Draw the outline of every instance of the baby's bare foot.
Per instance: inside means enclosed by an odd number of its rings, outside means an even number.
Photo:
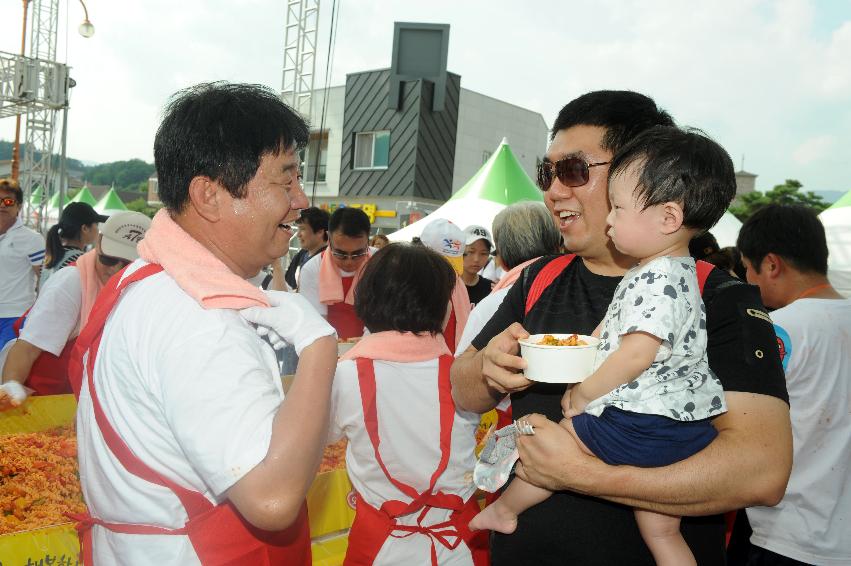
[[[488,506],[478,514],[469,522],[469,528],[474,531],[479,530],[491,530],[505,534],[511,534],[517,529],[517,515],[512,512],[503,505],[498,500]]]

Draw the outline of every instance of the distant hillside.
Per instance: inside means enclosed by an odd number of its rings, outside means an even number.
[[[100,164],[90,166],[84,165],[81,161],[68,157],[66,163],[67,171],[72,171],[79,175],[82,181],[94,185],[114,185],[116,189],[144,192],[147,190],[147,180],[155,170],[154,165],[137,159]],[[6,141],[0,140],[0,161],[11,159],[13,143]],[[53,155],[54,162],[58,167],[59,155]],[[25,144],[21,144],[21,156],[25,149]]]

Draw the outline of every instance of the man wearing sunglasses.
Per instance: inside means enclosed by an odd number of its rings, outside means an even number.
[[[308,261],[302,268],[298,287],[299,291],[335,329],[339,339],[343,340],[363,336],[364,324],[354,311],[354,291],[362,269],[372,252],[369,246],[370,223],[369,218],[364,212],[357,208],[345,207],[336,209],[329,219],[328,228],[328,247]]]
[[[83,254],[67,267],[58,271],[44,284],[34,305],[15,325],[19,332],[16,342],[10,343],[7,357],[0,353],[0,369],[2,373],[2,385],[0,389],[0,411],[20,404],[26,399],[28,391],[20,385],[25,385],[37,395],[65,394],[73,392],[67,377],[71,352],[81,329],[87,321],[97,295],[110,278],[138,257],[136,247],[150,225],[150,218],[138,212],[127,211],[114,214],[105,221],[94,250]]]
[[[25,226],[19,216],[23,202],[23,193],[17,182],[11,179],[0,179],[0,348],[14,338],[13,324],[34,302],[36,295],[36,286],[45,256],[45,240],[39,233]]]
[[[581,96],[563,107],[553,127],[550,146],[538,172],[538,182],[567,249],[576,256],[557,270],[545,273],[550,279],[534,302],[529,300],[532,284],[546,281],[538,276],[555,258],[544,258],[528,267],[469,349],[457,359],[452,369],[453,395],[459,408],[485,413],[509,394],[515,419],[525,415],[536,434],[517,438],[520,458],[516,473],[528,482],[558,491],[552,498],[520,515],[517,529],[513,535],[493,535],[492,564],[613,564],[650,565],[654,562],[641,537],[628,506],[684,516],[681,529],[699,565],[725,563],[723,512],[751,505],[774,505],[782,497],[791,467],[791,436],[787,396],[772,326],[756,291],[719,270],[711,271],[702,294],[707,312],[709,364],[724,386],[729,411],[712,422],[720,434],[706,449],[688,459],[663,468],[611,467],[577,449],[566,431],[557,424],[562,417],[559,399],[567,386],[533,383],[523,376],[524,361],[519,356],[518,340],[539,332],[591,333],[605,314],[619,280],[636,261],[619,253],[608,238],[608,165],[615,153],[642,131],[656,125],[673,125],[673,120],[648,97],[629,91],[598,91]]]

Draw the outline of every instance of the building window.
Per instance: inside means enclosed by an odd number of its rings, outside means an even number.
[[[390,131],[376,131],[372,132],[363,132],[355,134],[354,160],[354,169],[386,169],[389,164],[389,157],[390,135]]]
[[[304,183],[313,182],[315,177],[316,182],[326,182],[326,176],[327,157],[328,143],[328,130],[321,132],[311,132],[309,139],[308,145],[300,151],[301,165],[301,169]]]

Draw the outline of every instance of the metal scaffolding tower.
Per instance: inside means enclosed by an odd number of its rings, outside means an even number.
[[[282,89],[281,98],[305,117],[310,117],[312,110],[311,106],[316,62],[317,33],[319,21],[319,0],[287,0]]]
[[[25,140],[26,146],[21,165],[22,177],[21,184],[24,194],[24,213],[27,220],[33,218],[33,208],[44,213],[46,203],[55,192],[52,158],[58,109],[67,108],[69,79],[68,66],[56,62],[56,46],[58,31],[58,0],[32,0],[32,21],[29,57],[0,52],[0,118],[23,114],[27,115]],[[41,202],[35,205],[29,201],[32,193],[39,186],[43,187]],[[43,219],[46,215],[40,214],[38,218]]]
[[[67,66],[47,66],[48,72],[35,74],[38,88],[43,89],[48,99],[59,103],[52,105],[30,105],[27,113],[26,130],[26,147],[22,163],[23,178],[22,187],[25,197],[27,218],[31,218],[32,204],[29,197],[38,186],[43,187],[41,201],[38,205],[39,219],[44,219],[46,204],[55,191],[53,180],[52,161],[57,110],[67,104]],[[59,0],[34,0],[30,41],[30,58],[42,61],[55,62],[58,25]]]

